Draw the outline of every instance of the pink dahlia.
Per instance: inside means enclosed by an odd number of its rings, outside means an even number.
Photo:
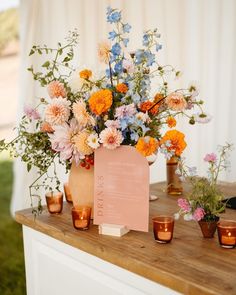
[[[205,213],[204,209],[199,207],[199,208],[196,209],[193,214],[193,219],[197,221],[199,221],[204,218]]]
[[[52,98],[56,98],[60,97],[65,98],[67,94],[66,93],[65,87],[64,87],[63,83],[62,83],[58,81],[53,81],[49,83],[47,88],[49,96]]]
[[[49,134],[49,136],[53,150],[60,153],[60,158],[62,161],[69,160],[75,160],[76,164],[78,164],[81,156],[76,147],[74,138],[78,133],[80,130],[78,125],[75,119],[71,119],[70,124],[66,124],[59,126],[55,126],[54,130],[55,129],[53,134]]]
[[[103,145],[105,147],[109,149],[114,149],[118,147],[119,147],[123,140],[122,133],[118,130],[114,128],[110,127],[109,127],[105,129],[100,133],[100,141]]]
[[[137,111],[135,106],[133,102],[132,104],[127,105],[123,105],[117,108],[116,111],[115,117],[118,117],[116,118],[121,119],[125,117],[132,117]]]
[[[40,115],[36,109],[31,107],[32,106],[25,106],[24,108],[24,112],[27,117],[32,120],[36,120],[40,119]]]
[[[189,200],[187,200],[183,198],[179,198],[177,202],[179,207],[185,212],[186,212],[186,213],[191,211],[191,207],[188,201]]]
[[[120,128],[120,122],[117,120],[108,120],[105,122],[105,126],[108,127],[115,128],[116,129]]]
[[[45,110],[45,121],[52,125],[52,126],[57,125],[61,125],[68,121],[70,113],[70,102],[65,99],[61,98],[55,98],[52,102],[51,104],[47,105],[46,109]]]
[[[211,154],[206,154],[204,158],[204,161],[212,163],[215,163],[217,160],[217,155],[214,153],[209,153]]]
[[[88,125],[95,125],[95,121],[93,117],[88,113],[86,109],[86,105],[84,101],[82,100],[79,101],[74,103],[72,107],[73,111],[73,113],[75,117],[79,124],[80,125],[84,127]]]
[[[176,111],[182,111],[187,108],[187,102],[182,94],[177,92],[173,92],[166,97],[165,101],[169,109]]]

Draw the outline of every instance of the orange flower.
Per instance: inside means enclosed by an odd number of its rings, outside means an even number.
[[[144,101],[146,102],[142,102],[140,106],[140,110],[143,112],[147,112],[155,103],[150,101]],[[150,111],[150,112],[152,115],[156,115],[158,112],[159,106],[157,103]]]
[[[116,86],[116,90],[121,93],[125,93],[124,94],[128,91],[128,86],[126,85],[127,84],[121,83]]]
[[[154,103],[156,103],[163,99],[164,97],[164,95],[160,93],[157,93],[154,98]]]
[[[80,78],[88,80],[92,75],[92,71],[87,69],[85,69],[79,72]]]
[[[146,157],[151,155],[156,152],[156,151],[158,147],[158,142],[155,138],[148,136],[144,136],[146,137],[140,137],[137,143],[136,148],[142,155]]]
[[[169,116],[166,121],[166,123],[167,123],[169,128],[172,128],[176,126],[176,121],[174,117],[170,116]]]
[[[44,121],[45,122],[42,122],[40,129],[41,132],[52,133],[54,132],[54,130],[50,124],[48,122]]]
[[[176,156],[180,156],[186,147],[187,145],[184,139],[185,137],[185,135],[177,130],[170,130],[166,132],[166,133],[163,137],[160,142],[160,145],[165,144],[166,141],[170,141],[171,145],[167,148],[170,150],[174,150]]]
[[[90,98],[89,99],[89,106],[91,110],[94,114],[99,115],[108,111],[112,104],[112,92],[108,89],[102,89],[104,90],[100,90],[92,94]]]

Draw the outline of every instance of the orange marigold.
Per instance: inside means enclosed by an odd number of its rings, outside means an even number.
[[[99,115],[108,111],[112,104],[112,92],[108,89],[102,89],[104,90],[100,90],[92,94],[88,102],[89,102],[89,106],[91,110],[94,114]]]
[[[175,118],[171,116],[169,116],[166,121],[166,123],[167,123],[169,128],[171,128],[175,127],[177,123]]]
[[[125,94],[128,90],[128,86],[124,83],[119,83],[121,84],[117,84],[116,89],[118,92],[123,93]]]
[[[79,72],[80,78],[88,80],[92,75],[92,71],[87,69],[85,69]]]
[[[148,101],[144,101],[146,102],[142,102],[140,106],[140,110],[143,112],[147,112],[154,104],[154,102]],[[152,115],[156,115],[158,113],[159,105],[157,104],[149,111]]]
[[[142,155],[146,157],[151,155],[156,152],[156,151],[158,147],[158,142],[155,138],[148,136],[144,136],[146,137],[140,137],[136,145],[136,148]]]
[[[170,150],[174,150],[176,156],[180,156],[184,150],[186,148],[187,144],[184,139],[185,137],[185,135],[177,130],[170,130],[166,132],[166,133],[163,137],[160,142],[160,145],[165,143],[166,141],[170,141],[171,145],[167,148]]]

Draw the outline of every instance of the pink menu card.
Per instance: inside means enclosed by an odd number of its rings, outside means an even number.
[[[123,225],[129,229],[143,231],[148,231],[149,215],[149,168],[147,160],[134,147],[128,146],[122,146],[113,151],[102,147],[95,151],[95,171],[94,202],[94,224],[100,224],[105,223]]]

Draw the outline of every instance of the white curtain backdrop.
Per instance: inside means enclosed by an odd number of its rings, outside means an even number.
[[[213,116],[213,120],[209,124],[191,126],[181,121],[176,127],[185,133],[188,144],[185,155],[189,164],[197,166],[200,174],[204,173],[205,165],[202,160],[205,153],[215,151],[218,144],[223,144],[227,141],[236,144],[236,114],[235,88],[236,80],[236,0],[92,0],[21,0],[20,8],[21,16],[20,34],[21,38],[21,73],[19,105],[19,114],[21,114],[24,103],[36,103],[35,97],[45,96],[45,90],[41,89],[26,70],[32,63],[36,67],[42,63],[42,58],[34,55],[29,58],[28,54],[32,45],[45,44],[49,46],[55,46],[58,41],[62,41],[69,31],[78,28],[80,36],[79,48],[73,65],[86,64],[95,66],[99,70],[100,66],[96,54],[98,42],[105,39],[109,30],[109,26],[106,22],[106,7],[110,5],[123,10],[124,20],[132,25],[129,48],[131,50],[141,45],[143,31],[148,28],[158,28],[161,33],[163,48],[160,52],[159,61],[164,64],[170,64],[183,71],[183,75],[176,85],[180,86],[189,85],[189,82],[196,82],[200,90],[200,97],[206,101],[205,109]],[[30,206],[28,190],[28,186],[37,175],[33,172],[28,174],[20,161],[15,162],[15,179],[12,206],[12,212]],[[165,179],[165,159],[159,154],[157,161],[151,168],[151,183]],[[221,180],[236,181],[236,149],[231,156],[232,170],[222,175]],[[62,180],[66,179],[64,172],[60,171]]]

